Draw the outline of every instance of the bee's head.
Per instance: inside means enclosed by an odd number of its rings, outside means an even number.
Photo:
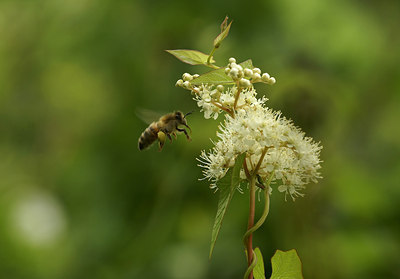
[[[191,114],[193,112],[189,112],[185,114],[181,113],[183,112],[178,111],[176,112],[175,113],[175,117],[177,121],[184,126],[186,126],[191,132],[191,128],[187,125],[186,116]]]
[[[178,122],[182,123],[185,122],[186,124],[185,116],[182,112],[178,111],[176,111],[175,114],[175,118]]]
[[[193,111],[189,112],[185,114],[181,113],[183,112],[177,111],[175,113],[175,119],[179,121],[187,123],[186,122],[186,118],[185,120],[186,116],[187,116],[193,113]]]

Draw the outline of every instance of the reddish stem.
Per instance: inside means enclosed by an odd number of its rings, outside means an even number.
[[[239,85],[239,81],[236,82],[237,90],[234,102],[233,110],[236,110],[237,105],[240,94],[242,90],[242,89]]]
[[[264,149],[256,166],[251,175],[249,183],[250,184],[249,195],[249,212],[248,225],[247,229],[248,231],[254,226],[255,210],[255,192],[256,180],[256,176],[264,158],[268,149],[269,148],[264,148]],[[252,241],[253,235],[251,232],[247,239],[246,245],[247,255],[248,266],[249,268],[253,260],[253,256]],[[248,279],[253,279],[253,271],[251,271],[249,275]],[[247,169],[247,165],[246,160],[244,162],[245,170]]]

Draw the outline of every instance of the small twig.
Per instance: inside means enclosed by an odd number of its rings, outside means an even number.
[[[237,88],[237,92],[236,92],[234,104],[233,109],[236,110],[236,108],[240,94],[242,90],[242,87],[240,87],[239,82],[238,80],[236,83]]]
[[[254,169],[254,165],[251,159],[251,155],[249,158],[249,159],[252,170]]]
[[[268,149],[268,147],[264,147],[264,148],[262,152],[261,156],[256,166],[253,171],[252,175],[255,176],[257,173],[260,167],[265,156]]]
[[[207,59],[207,65],[212,65],[210,62],[212,57],[215,52],[217,48],[214,47],[210,53]]]
[[[216,102],[213,100],[211,100],[211,103],[220,109],[226,112],[233,118],[234,118],[234,115],[232,110],[223,106],[217,102]]]
[[[247,161],[246,159],[248,158],[245,158],[245,160],[243,162],[244,171],[246,175],[246,177],[249,181],[251,178],[251,176],[247,166]],[[250,161],[251,163],[251,160]]]

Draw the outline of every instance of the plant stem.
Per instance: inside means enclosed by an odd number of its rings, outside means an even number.
[[[257,175],[259,169],[265,156],[268,149],[267,147],[264,147],[263,151],[259,160],[253,172],[253,176]]]
[[[252,263],[253,257],[252,240],[253,236],[252,233],[255,229],[259,228],[258,227],[254,229],[255,206],[255,196],[256,176],[259,169],[266,153],[268,148],[264,148],[263,152],[257,165],[255,169],[254,169],[250,178],[249,185],[249,214],[247,231],[245,235],[244,241],[246,242],[247,258],[248,263],[248,267],[250,267]],[[253,274],[251,271],[248,278],[251,279],[253,278]],[[266,190],[268,191],[268,187]]]
[[[210,62],[213,55],[217,48],[214,47],[210,53],[207,60],[207,65],[212,65]]]
[[[247,254],[248,268],[245,274],[245,279],[253,279],[253,273],[252,271],[257,263],[255,263],[256,257],[253,261],[254,253],[252,247],[252,236],[253,232],[257,230],[265,221],[268,215],[269,211],[270,200],[269,193],[269,189],[270,185],[276,171],[272,171],[270,175],[264,190],[265,199],[263,212],[259,220],[254,225],[255,201],[255,194],[256,178],[256,174],[253,173],[250,180],[250,209],[249,216],[248,229],[244,236],[243,240],[246,247]]]
[[[249,209],[248,228],[247,226],[248,232],[254,226],[255,208],[255,189],[256,179],[255,175],[252,175],[251,178],[249,185],[250,183],[250,192],[249,190],[250,195],[249,200]],[[253,259],[252,236],[253,237],[252,233],[250,234],[249,234],[246,240],[247,253],[247,257],[248,267],[250,267],[252,263]],[[248,278],[251,279],[253,278],[253,272],[251,271]]]
[[[234,114],[232,110],[223,106],[222,105],[218,103],[213,100],[211,100],[211,103],[220,109],[226,112],[233,118],[234,118]]]
[[[242,90],[242,87],[239,86],[239,81],[237,81],[236,84],[237,87],[237,91],[235,97],[233,109],[236,110],[236,108],[240,94]]]

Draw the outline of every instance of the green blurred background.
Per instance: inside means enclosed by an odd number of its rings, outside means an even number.
[[[210,149],[218,122],[204,119],[187,91],[173,86],[183,72],[202,73],[205,69],[186,65],[166,53],[165,49],[190,48],[208,52],[225,14],[234,20],[230,34],[214,57],[221,66],[232,56],[241,61],[252,58],[254,64],[278,79],[275,86],[258,85],[257,90],[271,99],[267,104],[290,118],[309,135],[322,142],[323,180],[308,187],[304,198],[286,202],[283,195],[275,189],[267,222],[255,235],[254,243],[262,249],[268,273],[270,269],[269,260],[276,249],[287,250],[296,248],[302,260],[305,278],[400,278],[400,131],[399,127],[400,115],[400,2],[396,0],[370,1],[315,0],[299,1],[229,1],[223,2],[72,0],[24,1],[0,0],[0,278],[22,279],[85,278],[242,278],[246,266],[241,237],[246,230],[248,194],[237,194],[232,201],[211,262],[208,255],[212,224],[218,199],[203,180],[195,159],[202,149]],[[172,144],[168,143],[160,154],[155,147],[143,152],[137,150],[137,139],[146,126],[134,113],[142,108],[163,112],[197,110],[188,120],[193,130],[193,140],[189,144],[182,135]]]

